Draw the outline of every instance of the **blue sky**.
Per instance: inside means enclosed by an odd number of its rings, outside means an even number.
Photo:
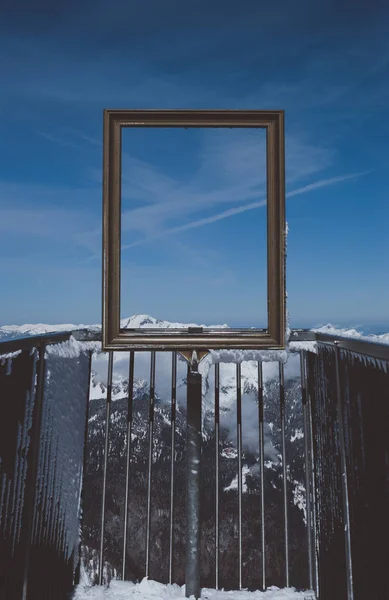
[[[101,317],[101,218],[102,108],[232,108],[285,109],[286,118],[287,216],[289,226],[287,272],[288,307],[292,326],[307,326],[330,322],[340,325],[389,324],[388,198],[389,152],[389,43],[387,39],[388,10],[383,2],[272,3],[268,6],[252,1],[228,2],[118,2],[34,3],[34,9],[20,1],[6,7],[0,26],[1,78],[0,111],[0,320],[2,324],[34,322],[97,323]],[[141,139],[139,132],[124,132],[123,182],[124,244],[150,238],[147,242],[123,250],[123,278],[122,317],[141,311],[170,320],[256,325],[264,322],[264,207],[244,210],[249,204],[263,199],[263,138],[241,132],[189,131],[168,134],[166,130]],[[169,230],[198,221],[198,226],[175,232]],[[231,211],[212,223],[200,221]],[[153,240],[156,231],[165,235]]]

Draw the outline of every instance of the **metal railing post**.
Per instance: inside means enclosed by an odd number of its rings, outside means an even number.
[[[336,390],[337,412],[339,431],[340,452],[342,484],[342,501],[343,507],[344,529],[345,544],[347,588],[347,600],[354,600],[351,546],[350,517],[349,505],[348,482],[347,466],[345,444],[345,439],[343,417],[343,407],[340,377],[340,349],[338,344],[335,340],[335,358],[336,380]]]
[[[125,581],[127,549],[128,525],[129,496],[130,474],[130,465],[131,443],[132,432],[133,408],[134,371],[134,351],[131,351],[129,361],[128,399],[127,412],[127,425],[126,448],[126,463],[125,496],[124,519],[123,546],[122,580]]]
[[[288,506],[287,483],[286,447],[285,414],[285,399],[284,376],[284,365],[281,361],[279,364],[279,375],[280,397],[280,413],[281,427],[282,449],[282,459],[283,481],[284,529],[285,566],[285,583],[286,587],[289,587],[289,541]]]
[[[105,520],[106,489],[108,466],[109,440],[110,419],[111,411],[112,387],[113,363],[113,352],[110,350],[108,358],[108,369],[107,390],[106,413],[105,441],[104,446],[104,456],[103,479],[102,504],[101,515],[100,542],[99,565],[99,573],[98,582],[101,587],[103,581],[103,566],[104,544]]]
[[[308,563],[309,585],[310,589],[314,588],[313,565],[312,529],[311,506],[311,496],[312,492],[311,485],[309,450],[311,440],[309,440],[309,425],[308,418],[307,395],[307,387],[305,363],[305,351],[301,349],[300,356],[301,390],[303,415],[304,437],[305,478],[306,498],[307,541],[308,545]]]
[[[177,389],[177,351],[172,351],[172,369],[171,392],[171,448],[170,481],[170,512],[169,535],[169,583],[172,584],[173,574],[173,558],[174,536],[174,491],[175,479],[174,475],[175,459],[175,442],[176,420],[176,404],[177,400],[176,396]]]
[[[201,431],[202,378],[198,370],[197,353],[193,352],[192,359],[188,370],[187,387],[187,478],[186,501],[186,566],[185,589],[186,597],[193,595],[197,599],[201,597],[200,576],[200,482],[201,448],[202,442]]]
[[[220,370],[219,363],[215,363],[215,368],[215,588],[219,590],[219,544],[220,540],[219,525],[219,488],[220,482],[219,477],[220,455],[220,388]]]
[[[317,502],[316,479],[316,469],[314,435],[312,407],[312,390],[309,383],[308,372],[310,377],[313,375],[308,370],[308,364],[307,357],[305,354],[306,364],[305,362],[307,379],[307,404],[308,422],[310,446],[310,469],[312,497],[312,524],[313,536],[314,580],[314,591],[317,597],[319,597],[319,575],[318,552],[317,523]]]
[[[148,460],[147,492],[147,505],[146,528],[146,547],[145,570],[145,576],[149,578],[150,562],[150,546],[151,524],[151,496],[152,476],[153,454],[153,448],[154,442],[153,438],[154,428],[155,389],[156,352],[152,350],[150,360],[150,383],[149,406],[149,426],[148,441],[149,445]]]
[[[36,496],[36,486],[39,464],[41,431],[44,397],[45,377],[46,373],[45,366],[45,345],[44,343],[39,347],[38,362],[37,386],[36,388],[30,444],[31,452],[31,462],[27,472],[26,493],[26,520],[24,524],[26,537],[25,542],[25,557],[22,596],[22,600],[27,600],[28,594],[29,572],[33,534],[33,526]]]
[[[242,477],[242,404],[241,381],[241,364],[237,362],[236,369],[236,380],[237,402],[237,441],[238,463],[238,586],[240,591],[242,588],[242,482],[243,484]]]
[[[263,369],[262,362],[258,362],[258,409],[259,431],[259,456],[260,470],[261,518],[261,545],[262,561],[261,559],[262,567],[262,589],[266,590],[266,554],[265,531],[265,508],[264,487],[265,489],[264,480],[264,409],[263,386]]]
[[[86,398],[86,405],[84,435],[83,463],[82,468],[82,482],[80,503],[81,505],[81,513],[80,522],[82,527],[83,518],[85,493],[84,488],[84,479],[87,469],[88,454],[87,453],[89,423],[89,419],[90,386],[92,361],[93,352],[91,351],[88,358],[88,380]],[[75,575],[75,583],[77,586],[80,582],[80,572],[82,560],[82,554],[81,550],[82,544],[82,540],[80,536],[79,547],[79,555]],[[53,498],[54,500],[54,493]]]

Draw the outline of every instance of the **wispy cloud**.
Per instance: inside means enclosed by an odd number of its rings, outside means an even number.
[[[69,127],[64,127],[63,129],[81,140],[85,141],[95,146],[102,147],[102,144],[103,145],[101,140],[92,136],[90,136],[81,131],[80,130]]]
[[[64,147],[73,148],[77,148],[77,144],[74,143],[66,140],[60,137],[40,131],[37,131],[38,135],[47,140],[56,144],[60,145]]]
[[[179,226],[167,229],[158,233],[127,245],[122,246],[123,250],[136,246],[144,244],[164,236],[182,232],[191,229],[204,226],[236,215],[244,212],[262,207],[266,205],[266,199],[224,211],[213,216],[201,219]],[[313,183],[294,190],[286,194],[286,197],[291,197],[303,194],[324,187],[362,176],[371,172],[371,170],[358,173],[350,174],[317,181]]]
[[[148,242],[164,236],[185,231],[191,229],[199,227],[216,222],[243,212],[264,206],[266,205],[266,199],[259,202],[255,202],[236,208],[230,209],[209,217],[201,219],[179,226],[168,229],[138,241],[122,246],[123,249],[127,249],[136,246],[144,244]]]
[[[150,237],[167,228],[179,231],[189,228],[180,221],[201,214],[201,222],[206,223],[218,220],[215,216],[205,214],[219,206],[252,201],[266,195],[266,144],[264,131],[220,130],[216,132],[204,130],[198,168],[193,170],[189,176],[178,169],[176,173],[168,175],[152,165],[128,155],[123,155],[122,184],[122,233]],[[334,159],[334,153],[324,147],[314,145],[302,136],[287,136],[287,182],[292,183],[311,177],[329,167]],[[230,209],[226,212],[227,216],[241,212],[239,207],[235,213]],[[134,208],[125,210],[131,203]]]
[[[202,146],[198,156],[198,166],[189,176],[180,169],[167,172],[124,151],[122,158],[122,221],[123,249],[135,247],[166,236],[211,224],[244,212],[265,206],[266,202],[266,147],[265,136],[257,135],[262,131],[222,130],[204,130],[203,131]],[[304,134],[287,136],[286,168],[288,184],[308,179],[330,167],[336,161],[336,154],[331,148],[313,143]],[[289,192],[286,196],[291,197],[366,174],[362,172],[317,180]],[[100,244],[100,227],[85,233],[85,245],[91,248]],[[77,130],[73,130],[74,135],[94,145],[101,145],[98,140],[90,137]],[[239,205],[214,213],[215,208],[229,204]],[[96,170],[95,179],[101,182],[101,172]],[[95,251],[89,260],[100,256],[99,251]],[[134,208],[126,210],[131,204]]]
[[[338,183],[340,183],[344,181],[361,177],[370,173],[374,170],[370,169],[368,170],[359,172],[346,175],[343,175],[327,179],[319,180],[296,190],[287,193],[285,197],[290,197],[301,194],[306,193],[310,191]]]
[[[99,216],[92,211],[90,207],[96,205],[95,200],[96,196],[100,201],[101,189],[81,188],[23,184],[0,182],[0,206],[1,210],[0,229],[1,242],[8,245],[10,240],[19,244],[19,240],[29,243],[36,240],[48,243],[52,252],[54,246],[62,245],[65,249],[75,245],[85,248],[90,252],[97,252],[100,242],[96,235],[91,236],[88,228],[99,223]],[[94,232],[100,232],[102,227],[96,227]],[[68,206],[71,198],[71,207]]]

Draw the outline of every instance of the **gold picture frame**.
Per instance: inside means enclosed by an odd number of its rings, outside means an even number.
[[[283,349],[285,345],[285,162],[284,139],[284,110],[136,110],[104,109],[103,155],[103,248],[102,339],[103,350],[175,350],[179,351],[221,349]],[[268,329],[211,329],[207,328],[171,329],[140,329],[128,330],[120,328],[120,270],[121,248],[121,133],[123,127],[240,128],[266,128],[267,196],[267,271]]]

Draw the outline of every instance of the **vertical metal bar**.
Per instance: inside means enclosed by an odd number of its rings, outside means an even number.
[[[12,481],[13,480],[9,479],[6,482],[6,497],[5,502],[4,523],[4,531],[5,535],[8,527],[9,528],[10,519],[11,511],[10,503],[11,497]],[[4,476],[6,477],[5,473]]]
[[[50,406],[47,400],[42,410],[42,418],[41,431],[42,429],[40,444],[40,453],[37,464],[42,466],[37,473],[37,484],[39,482],[33,526],[33,541],[39,543],[41,540],[42,528],[42,524],[44,517],[44,492],[47,473],[48,446],[49,442],[49,433],[52,428],[50,421],[51,415]]]
[[[311,486],[313,493],[313,541],[315,557],[314,571],[315,577],[315,586],[314,590],[318,598],[320,595],[319,567],[320,551],[320,543],[319,526],[317,516],[321,511],[320,480],[321,482],[321,469],[320,458],[318,450],[319,446],[319,432],[317,427],[318,409],[318,400],[319,388],[321,384],[319,373],[319,361],[317,356],[307,361],[308,385],[308,401],[309,423],[310,432],[309,435],[311,442],[311,478],[312,476]],[[315,412],[315,421],[313,414],[313,405]]]
[[[284,514],[284,530],[285,552],[285,581],[286,587],[289,587],[289,552],[288,519],[288,508],[287,485],[287,476],[286,453],[285,424],[285,400],[284,377],[284,366],[282,362],[279,362],[279,374],[280,396],[281,435],[282,437],[282,457],[283,479],[283,492]]]
[[[21,432],[19,451],[18,482],[18,489],[17,494],[19,501],[16,510],[16,525],[13,546],[13,552],[14,552],[16,545],[19,541],[21,532],[23,500],[25,489],[25,481],[27,470],[27,454],[28,434],[31,421],[34,394],[33,393],[33,387],[35,382],[36,370],[36,361],[35,350],[31,350],[28,355],[32,358],[32,368],[29,377],[29,385],[26,394],[26,398],[24,412],[24,417]],[[1,507],[0,505],[0,524],[1,522]],[[1,464],[0,466],[0,474],[1,472]]]
[[[55,507],[54,502],[54,492],[57,475],[57,461],[59,442],[59,436],[57,433],[55,444],[55,451],[53,459],[54,465],[52,481],[50,492],[50,504],[49,508],[48,531],[46,543],[49,545],[51,544],[52,535],[54,527],[54,511]]]
[[[172,584],[173,572],[173,545],[174,540],[173,533],[174,509],[174,477],[175,455],[175,437],[176,415],[176,394],[177,372],[177,351],[172,351],[172,371],[171,394],[171,459],[170,482],[170,513],[169,536],[169,583]]]
[[[317,500],[316,485],[315,449],[314,446],[313,427],[312,404],[312,399],[310,393],[308,392],[307,397],[308,419],[310,447],[310,468],[311,480],[312,500],[313,498],[312,507],[312,513],[313,545],[314,567],[314,590],[318,598],[319,596],[319,581],[318,558],[317,524],[316,517]],[[308,385],[308,390],[311,388]],[[306,367],[308,366],[306,362]],[[310,374],[311,378],[312,374]]]
[[[265,517],[264,484],[264,412],[263,389],[263,371],[262,362],[258,362],[258,407],[259,429],[259,451],[260,473],[260,483],[261,505],[261,541],[262,563],[262,589],[266,590],[266,556],[265,533]]]
[[[57,432],[56,450],[55,461],[55,473],[54,486],[52,495],[53,511],[53,517],[50,537],[49,542],[50,546],[54,546],[55,544],[55,536],[56,514],[56,508],[57,508],[55,496],[55,487],[57,479],[57,460],[59,441],[59,436]],[[80,540],[80,547],[81,545],[81,538]]]
[[[61,511],[61,503],[62,489],[63,483],[61,473],[60,475],[59,488],[57,498],[56,521],[55,536],[54,540],[55,542],[55,546],[57,553],[58,554],[59,554],[60,548],[60,521],[62,512]]]
[[[155,351],[151,351],[150,378],[150,389],[149,412],[149,444],[148,467],[147,505],[146,537],[146,549],[145,572],[145,576],[149,578],[150,554],[150,542],[151,520],[151,495],[152,473],[153,449],[153,437],[154,415],[155,391],[155,369],[156,355]]]
[[[107,390],[106,413],[105,443],[104,448],[103,486],[102,497],[101,523],[100,532],[100,543],[99,566],[99,571],[98,584],[101,586],[103,582],[103,573],[104,543],[105,521],[106,486],[108,464],[109,442],[110,417],[111,411],[112,387],[113,363],[113,353],[111,350],[108,354],[108,369]]]
[[[38,353],[39,366],[38,364],[37,385],[33,410],[33,418],[30,442],[31,458],[31,462],[27,472],[26,491],[26,502],[25,506],[26,514],[26,518],[22,528],[27,532],[23,536],[25,539],[25,557],[22,596],[22,600],[27,600],[28,594],[29,571],[32,543],[34,514],[36,495],[36,483],[39,464],[40,448],[40,441],[42,418],[44,400],[45,374],[45,344],[41,344]]]
[[[80,502],[82,510],[81,511],[81,528],[82,526],[84,507],[83,508],[85,496],[84,487],[84,479],[87,468],[88,453],[87,452],[88,439],[89,421],[90,386],[91,380],[91,373],[93,352],[89,352],[88,361],[88,379],[85,403],[86,401],[85,410],[84,442],[83,449],[83,456],[82,471],[81,478],[82,476],[81,495]],[[77,566],[75,583],[79,585],[80,579],[80,570],[82,558],[81,551],[82,540],[80,536],[79,549],[79,557]],[[53,531],[55,531],[55,527],[53,525]]]
[[[130,460],[133,412],[133,399],[134,377],[134,351],[131,350],[129,360],[128,398],[127,417],[127,430],[126,453],[126,478],[124,518],[124,529],[123,552],[122,580],[125,581],[128,530],[128,515],[129,493]]]
[[[302,397],[303,421],[304,431],[304,443],[305,465],[305,477],[306,499],[307,530],[308,562],[309,588],[313,591],[313,563],[312,540],[311,504],[311,481],[310,472],[309,449],[310,442],[309,437],[308,412],[307,401],[307,391],[305,355],[305,351],[301,349],[300,356],[301,395]]]
[[[1,488],[0,509],[0,535],[2,532],[2,526],[4,527],[2,520],[4,511],[5,499],[7,483],[6,474],[2,472],[1,479]],[[0,467],[1,469],[1,464]]]
[[[22,483],[23,483],[23,459],[22,452],[26,417],[27,407],[27,402],[26,400],[25,409],[25,414],[22,425],[19,430],[20,434],[20,441],[16,453],[15,481],[14,490],[14,504],[13,508],[14,520],[12,542],[12,554],[14,553],[19,526],[19,509],[21,504],[20,500]]]
[[[220,441],[220,367],[219,363],[215,363],[215,588],[219,590],[219,484],[220,447],[219,449]]]
[[[201,450],[202,440],[201,435],[202,381],[201,374],[192,368],[188,373],[187,384],[187,479],[186,502],[186,570],[185,589],[186,597],[193,595],[197,599],[201,597],[200,576],[200,482]]]
[[[339,429],[341,467],[342,475],[342,497],[344,525],[345,547],[346,559],[347,591],[347,600],[353,600],[354,596],[353,589],[353,576],[352,567],[351,544],[350,519],[349,504],[347,466],[345,444],[345,437],[343,419],[343,412],[340,376],[340,351],[338,342],[334,342],[335,346],[336,389],[337,403],[337,413]]]
[[[315,562],[314,563],[314,574],[315,578],[314,585],[314,590],[318,598],[319,596],[319,566],[318,561],[319,549],[317,531],[317,516],[318,496],[316,484],[316,470],[315,445],[312,408],[312,398],[311,393],[315,391],[312,389],[312,385],[308,385],[308,405],[309,427],[309,437],[311,444],[310,452],[311,474],[311,486],[313,497],[312,515],[313,521],[313,542]],[[319,384],[319,378],[317,368],[311,373],[309,370],[309,377],[312,379],[316,390]]]
[[[42,501],[42,520],[40,530],[40,542],[45,546],[49,517],[49,507],[48,507],[50,491],[52,472],[51,468],[49,467],[52,457],[52,447],[53,437],[52,433],[54,428],[54,415],[51,411],[48,432],[48,439],[46,449],[46,464],[44,468],[45,478],[45,482]]]
[[[242,408],[241,385],[241,363],[236,363],[236,379],[237,401],[237,441],[238,463],[238,562],[239,560],[238,569],[238,580],[239,590],[242,590]]]

